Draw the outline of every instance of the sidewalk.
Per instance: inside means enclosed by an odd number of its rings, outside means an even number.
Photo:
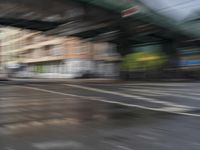
[[[127,80],[113,79],[99,78],[81,79],[46,79],[42,78],[38,79],[34,78],[30,79],[11,78],[6,81],[0,81],[0,83],[11,84],[43,84],[41,83],[48,84],[58,84],[65,83],[78,84],[82,83],[87,84],[109,84],[126,83],[184,83],[182,82],[187,83],[189,82],[194,83],[199,83],[199,81],[184,79],[177,79],[159,80],[139,80]]]
[[[19,78],[12,78],[8,79],[8,83],[10,81],[13,83],[102,83],[100,84],[105,83],[105,84],[108,83],[118,83],[122,81],[117,79],[102,78],[98,78],[82,79],[65,79],[57,78],[51,79],[47,78],[49,79],[41,78],[29,78],[25,79]]]

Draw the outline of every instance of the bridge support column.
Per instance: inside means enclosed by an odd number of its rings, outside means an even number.
[[[168,62],[165,69],[167,71],[165,75],[169,78],[179,78],[180,76],[180,72],[178,71],[180,59],[178,52],[178,45],[177,41],[173,40],[169,40],[171,41],[166,41],[162,43],[164,53],[166,54],[168,58]]]

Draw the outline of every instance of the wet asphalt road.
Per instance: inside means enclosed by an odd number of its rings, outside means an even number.
[[[0,84],[0,150],[200,150],[200,83],[134,83],[96,84],[92,83],[84,84],[47,83],[35,84],[31,83],[25,84]]]

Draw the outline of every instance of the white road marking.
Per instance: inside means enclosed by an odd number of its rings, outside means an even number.
[[[189,89],[177,88],[173,88],[159,87],[160,88],[156,87],[152,87],[140,86],[123,86],[123,88],[128,88],[141,89],[145,89],[150,90],[148,89],[155,90],[159,90],[176,92],[178,91],[179,92],[190,92],[190,94],[199,95],[200,95],[200,90],[198,89]]]
[[[200,99],[198,96],[200,96],[200,90],[198,89],[190,89],[174,88],[170,88],[158,87],[160,88],[156,87],[152,87],[138,86],[123,86],[123,88],[129,88],[127,89],[133,88],[130,90],[136,90],[140,91],[139,90],[148,92],[149,90],[151,93],[155,92],[155,94],[157,90],[158,91],[161,93],[162,92],[164,93],[160,95],[168,95],[165,93],[171,93],[171,95],[172,95],[185,98],[188,97],[186,98],[197,100],[199,101]],[[174,95],[174,94],[178,94],[179,95]],[[158,92],[157,93],[158,95]],[[184,96],[185,95],[187,96]]]
[[[141,91],[153,94],[157,94],[164,95],[173,96],[177,97],[186,98],[190,100],[195,100],[200,101],[200,98],[198,97],[185,95],[185,93],[178,93],[171,91],[171,93],[165,92],[166,91],[156,90],[151,90],[141,89],[143,90],[137,89],[128,89],[126,90],[132,91],[136,91],[143,92]]]
[[[144,101],[152,103],[162,104],[164,105],[176,107],[189,108],[194,108],[189,106],[184,105],[180,105],[175,103],[163,101],[158,100],[154,98],[150,98],[139,96],[129,94],[112,91],[109,91],[101,89],[93,88],[79,85],[65,84],[64,85],[77,88],[82,89],[83,89],[87,90],[92,91],[103,93],[115,95],[124,97],[131,98]]]
[[[189,84],[187,83],[126,83],[121,85],[128,85],[133,86],[131,85],[136,86],[160,86],[165,87],[163,86],[168,87],[181,87],[186,86]]]
[[[146,90],[150,90],[155,91],[157,90],[163,92],[170,92],[180,94],[186,94],[187,91],[187,96],[200,96],[200,90],[198,89],[185,89],[179,86],[180,87],[175,88],[174,86],[170,87],[171,84],[176,84],[180,85],[182,83],[173,83],[167,85],[169,86],[163,86],[163,85],[167,83],[161,84],[158,85],[162,85],[161,87],[153,86],[145,86],[145,83],[141,84],[143,83],[134,83],[136,84],[117,84],[119,87],[119,85],[123,88],[126,89],[124,88],[129,88],[129,89],[131,88],[135,90],[135,89],[139,91],[140,89],[142,93],[141,94],[139,93],[138,95],[154,96],[165,95],[163,94],[155,93],[155,95],[152,93],[151,95],[147,95],[142,91],[143,89]],[[112,86],[114,85],[106,84],[101,84],[101,86]],[[149,85],[154,85],[154,83],[146,83]],[[186,87],[187,87],[187,85],[183,85]],[[197,100],[199,99],[195,98],[193,99],[197,99]],[[157,84],[156,82],[155,84]],[[182,84],[184,84],[183,82]],[[182,98],[182,95],[181,96]]]
[[[47,141],[49,142],[34,143],[33,142],[32,146],[38,149],[48,150],[51,149],[55,149],[53,150],[57,149],[61,149],[65,148],[70,149],[68,148],[73,149],[75,149],[83,147],[83,145],[78,142],[74,141]]]
[[[68,96],[73,97],[80,98],[88,100],[95,101],[103,102],[111,104],[115,104],[128,107],[133,107],[141,109],[149,110],[153,111],[164,112],[180,115],[191,116],[196,117],[200,117],[200,114],[196,114],[188,113],[186,112],[190,110],[189,108],[185,108],[175,107],[173,111],[172,110],[170,106],[168,110],[167,108],[169,107],[165,107],[164,109],[160,108],[154,108],[138,105],[131,104],[122,102],[113,101],[100,98],[94,97],[81,96],[72,94],[65,93],[53,91],[52,90],[48,90],[40,88],[25,86],[17,86],[20,87],[30,89],[38,91],[50,93],[55,94]]]
[[[120,149],[121,150],[133,150],[133,149],[126,146],[117,145],[116,147]]]
[[[146,96],[159,96],[163,95],[163,94],[156,92],[151,92],[151,90],[143,89],[136,89],[124,88],[120,88],[121,90],[125,91],[136,92],[133,94],[136,94]]]
[[[2,150],[15,150],[15,149],[10,147],[6,147]]]
[[[199,90],[195,89],[191,90],[181,89],[168,89],[165,91],[168,91],[174,93],[181,94],[185,94],[193,96],[200,96],[200,90],[198,89]],[[164,90],[164,89],[163,88],[163,90]],[[200,100],[200,99],[199,98],[199,100]]]

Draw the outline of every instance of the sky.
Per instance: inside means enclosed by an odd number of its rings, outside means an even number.
[[[177,21],[181,21],[185,19],[189,16],[190,16],[195,12],[200,12],[200,0],[140,0],[143,2],[151,8],[157,11],[163,15],[165,15]]]

